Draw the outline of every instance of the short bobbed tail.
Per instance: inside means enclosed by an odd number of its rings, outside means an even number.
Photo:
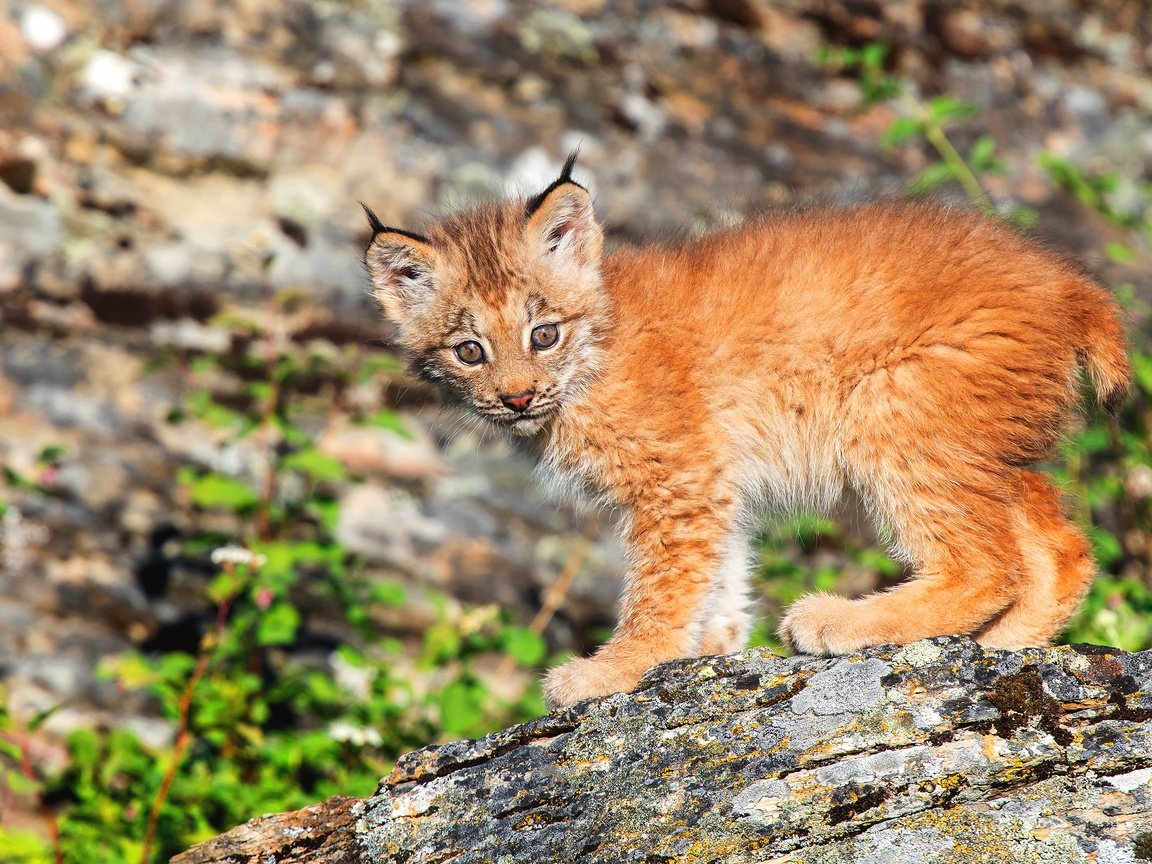
[[[1129,357],[1125,327],[1118,305],[1109,292],[1095,284],[1089,284],[1082,287],[1083,316],[1081,320],[1084,326],[1079,345],[1079,355],[1090,375],[1099,404],[1111,413],[1116,414],[1127,400],[1131,389],[1132,369]]]

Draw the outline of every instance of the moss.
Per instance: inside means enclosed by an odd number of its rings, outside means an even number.
[[[1137,859],[1152,862],[1152,832],[1146,832],[1135,837],[1133,851]]]
[[[1128,695],[1136,695],[1131,692],[1137,687],[1136,682],[1129,676],[1124,676],[1131,684],[1124,687],[1128,694],[1127,696],[1119,687],[1109,695],[1109,702],[1115,709],[1115,718],[1121,720],[1142,723],[1152,718],[1152,709],[1133,707],[1129,705]],[[1117,686],[1115,681],[1112,686]]]
[[[1009,738],[1020,728],[1037,728],[1049,733],[1058,744],[1065,746],[1072,742],[1072,734],[1059,723],[1063,716],[1060,703],[1045,692],[1042,679],[1034,667],[1026,667],[1016,673],[1004,676],[997,681],[987,699],[1000,712],[1000,717],[993,721],[993,728],[1000,737]]]
[[[893,796],[893,790],[869,786],[855,787],[850,785],[836,790],[833,796],[834,803],[828,810],[828,820],[831,825],[836,825],[854,818],[867,811],[880,806],[886,801]]]

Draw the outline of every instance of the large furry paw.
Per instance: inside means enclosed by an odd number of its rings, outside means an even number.
[[[643,671],[628,670],[600,656],[570,661],[552,670],[545,676],[543,687],[548,704],[553,708],[567,706],[587,698],[607,696],[616,693],[629,691],[635,687]]]
[[[804,596],[790,606],[778,629],[779,636],[794,652],[819,655],[835,655],[846,654],[887,640],[877,639],[866,619],[870,613],[861,603],[837,596],[819,593]]]

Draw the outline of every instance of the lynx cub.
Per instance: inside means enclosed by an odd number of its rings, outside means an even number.
[[[995,221],[974,213],[921,203],[777,212],[735,228],[674,244],[604,250],[589,191],[573,179],[574,154],[557,180],[537,196],[472,209],[437,221],[422,235],[385,226],[368,210],[373,237],[366,254],[375,295],[417,372],[511,435],[534,437],[544,473],[564,476],[624,513],[630,561],[614,636],[592,656],[552,669],[544,685],[553,706],[633,688],[644,670],[665,659],[738,651],[747,639],[748,535],[758,508],[828,507],[849,487],[863,499],[915,576],[895,589],[854,600],[816,593],[792,604],[779,631],[797,651],[829,655],[943,634],[970,634],[986,645],[1012,648],[1045,643],[1060,631],[1089,586],[1095,568],[1083,535],[1063,517],[1058,489],[1028,466],[1044,458],[1077,402],[1081,366],[1087,369],[1099,401],[1113,410],[1126,398],[1130,373],[1121,318],[1111,295],[1075,268]]]

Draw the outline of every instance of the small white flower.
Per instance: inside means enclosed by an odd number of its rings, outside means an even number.
[[[1129,472],[1125,480],[1125,490],[1132,497],[1139,499],[1152,497],[1152,468],[1145,465],[1135,465]]]
[[[211,562],[217,565],[227,564],[247,566],[251,569],[258,569],[266,563],[266,558],[263,554],[255,553],[243,547],[234,545],[227,545],[213,550],[211,554]]]
[[[345,721],[338,721],[331,723],[328,729],[330,737],[334,740],[353,744],[360,747],[367,746],[382,747],[383,740],[378,730],[373,728],[357,726]]]

